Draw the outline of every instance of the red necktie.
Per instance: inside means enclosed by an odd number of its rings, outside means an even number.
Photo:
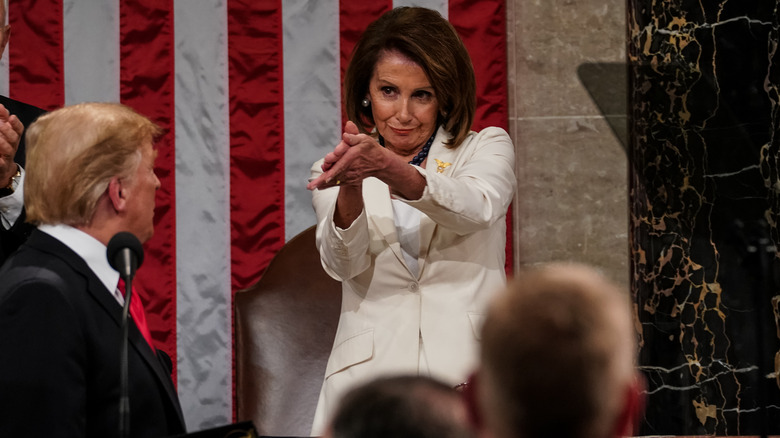
[[[133,286],[129,312],[136,325],[153,351],[155,350],[150,331],[147,324],[144,311],[143,305],[134,287]],[[126,287],[124,279],[120,278],[118,288],[124,297]]]

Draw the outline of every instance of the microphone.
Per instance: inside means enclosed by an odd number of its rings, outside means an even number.
[[[137,237],[129,232],[124,231],[116,234],[112,237],[108,243],[107,250],[107,258],[111,267],[118,271],[126,283],[133,278],[137,269],[143,263],[144,253],[141,243]]]
[[[125,284],[125,299],[122,316],[122,344],[120,352],[120,389],[119,412],[119,438],[125,438],[129,437],[130,415],[128,372],[128,318],[129,304],[132,297],[132,280],[137,269],[143,261],[143,248],[138,238],[130,232],[119,232],[110,239],[107,246],[107,258],[111,267],[118,271]]]

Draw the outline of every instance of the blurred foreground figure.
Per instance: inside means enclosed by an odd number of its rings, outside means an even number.
[[[635,332],[627,293],[620,290],[589,267],[570,264],[552,264],[541,268],[520,273],[492,303],[483,329],[481,363],[475,382],[479,411],[479,422],[485,437],[504,438],[512,437],[535,438],[547,437],[564,438],[607,438],[631,435],[642,410],[641,381],[635,366],[636,347]]]
[[[336,410],[335,415],[325,433],[323,438],[475,438],[470,425],[465,404],[459,392],[452,388],[434,379],[417,375],[380,378],[358,387],[347,393]]]

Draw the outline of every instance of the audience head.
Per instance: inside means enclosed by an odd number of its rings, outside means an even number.
[[[24,198],[28,221],[37,224],[65,224],[80,228],[105,228],[107,233],[122,231],[132,232],[143,242],[153,233],[153,215],[155,191],[161,185],[153,170],[156,153],[151,145],[161,131],[156,125],[127,106],[113,103],[83,103],[65,107],[41,116],[27,129],[27,159]]]
[[[369,85],[375,66],[383,53],[390,51],[397,51],[420,66],[427,76],[433,88],[439,104],[439,121],[453,136],[451,146],[458,146],[469,132],[475,116],[476,100],[476,83],[472,63],[465,46],[452,25],[436,11],[418,7],[398,7],[387,12],[368,26],[353,50],[351,60],[344,77],[345,108],[348,118],[354,122],[362,132],[370,131],[374,125],[371,107],[364,107],[361,102],[368,95]]]
[[[459,392],[435,379],[421,376],[393,376],[374,380],[353,389],[343,397],[324,436],[330,438],[473,438],[474,434],[469,423],[465,404]]]
[[[603,438],[630,435],[632,427],[641,409],[640,385],[635,366],[636,342],[628,295],[589,267],[572,264],[552,264],[519,274],[492,303],[483,328],[481,362],[477,378],[477,395],[482,427],[487,430],[487,435],[498,438],[510,437]]]

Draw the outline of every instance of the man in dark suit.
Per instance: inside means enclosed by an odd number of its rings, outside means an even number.
[[[28,219],[38,227],[0,269],[0,420],[0,436],[35,436],[94,437],[118,436],[119,425],[121,321],[123,296],[118,290],[119,274],[107,262],[106,245],[115,234],[127,230],[143,242],[152,237],[155,194],[161,183],[155,174],[153,140],[161,133],[157,126],[128,107],[109,103],[87,103],[66,107],[44,115],[28,128],[25,194]],[[185,433],[185,425],[174,385],[170,376],[170,359],[144,338],[142,319],[134,315],[129,327],[128,369],[129,373],[129,437],[161,437]],[[136,302],[141,298],[134,294],[131,303]]]
[[[21,188],[24,177],[25,143],[23,135],[24,127],[28,126],[40,115],[46,111],[37,107],[14,100],[4,96],[0,96],[0,265],[29,235],[33,228],[30,224],[26,223]],[[5,24],[5,0],[0,0],[0,20],[3,24],[0,28],[0,58],[7,44],[11,26]]]

